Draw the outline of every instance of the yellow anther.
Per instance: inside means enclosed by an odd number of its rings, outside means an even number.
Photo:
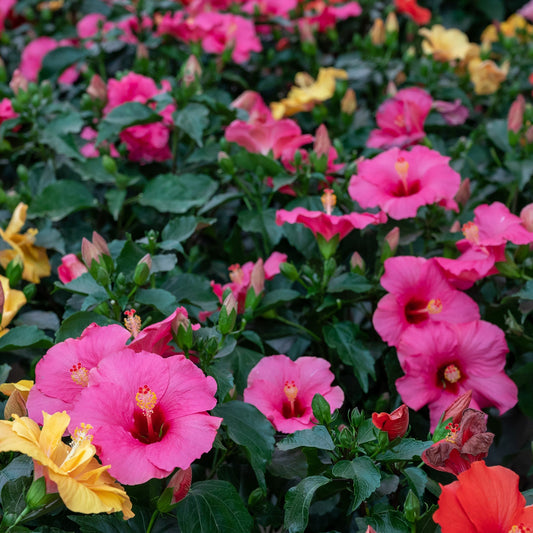
[[[444,377],[447,382],[454,384],[452,383],[456,383],[462,378],[461,373],[458,367],[454,364],[450,364],[445,368],[444,373]]]
[[[331,215],[334,208],[336,204],[336,196],[333,190],[328,188],[324,190],[324,194],[320,197],[326,214]]]
[[[441,312],[443,308],[442,301],[438,298],[434,299],[431,299],[428,303],[426,308],[428,313],[431,314],[437,314]]]
[[[157,398],[156,394],[152,391],[148,385],[145,385],[141,387],[140,386],[138,391],[135,396],[138,407],[146,414],[152,414],[153,410],[157,403]]]

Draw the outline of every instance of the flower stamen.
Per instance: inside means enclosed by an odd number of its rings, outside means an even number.
[[[286,381],[284,387],[284,392],[290,405],[290,413],[291,417],[295,417],[295,404],[298,392],[298,389],[293,379],[290,381]]]
[[[79,361],[78,363],[74,365],[69,369],[71,376],[71,378],[75,383],[84,387],[87,387],[89,382],[89,372],[87,368],[83,366]]]
[[[449,431],[448,432],[447,436],[445,438],[446,441],[453,443],[455,443],[457,438],[457,434],[460,430],[460,426],[457,424],[450,423],[444,428]]]
[[[124,311],[125,318],[124,319],[124,324],[126,328],[131,334],[134,339],[139,333],[141,329],[141,320],[140,316],[136,315],[136,310],[134,309]]]
[[[438,298],[434,299],[431,299],[428,303],[426,309],[429,314],[438,314],[443,311],[442,310],[443,308],[442,301]]]
[[[135,397],[137,405],[142,411],[146,419],[148,431],[148,435],[150,439],[157,438],[153,428],[152,418],[153,410],[157,403],[157,398],[156,394],[152,391],[148,385],[140,386],[138,390]]]
[[[328,188],[324,190],[324,194],[320,197],[325,211],[327,215],[331,215],[334,208],[336,204],[336,196],[334,193],[333,189]]]
[[[474,222],[470,221],[462,225],[462,232],[466,239],[470,242],[474,244],[479,244],[479,228]]]
[[[395,164],[395,169],[403,185],[405,195],[409,195],[409,186],[407,182],[407,177],[409,168],[409,164],[403,157],[399,157]]]
[[[446,381],[453,384],[458,382],[462,377],[461,373],[458,367],[454,364],[450,364],[445,368],[444,373],[444,377]]]
[[[244,284],[243,283],[244,279],[244,275],[241,267],[239,263],[231,265],[228,268],[229,272],[229,276],[232,282],[238,285]]]

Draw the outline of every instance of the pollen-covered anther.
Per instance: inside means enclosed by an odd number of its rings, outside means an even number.
[[[458,367],[454,364],[450,364],[445,368],[444,373],[444,379],[450,383],[456,383],[462,378],[461,373]]]
[[[522,523],[520,523],[520,524],[512,526],[508,533],[529,533],[532,531],[529,527]]]
[[[89,377],[89,372],[87,368],[83,366],[79,361],[78,363],[73,365],[69,370],[72,379],[75,383],[84,387],[88,387]]]
[[[72,438],[73,444],[78,444],[85,440],[92,441],[93,435],[89,434],[90,430],[94,427],[90,424],[81,423],[75,430]]]
[[[434,299],[431,299],[428,303],[426,308],[428,313],[431,314],[437,314],[441,312],[443,308],[442,301],[438,298]]]
[[[406,124],[405,122],[405,118],[403,114],[399,114],[395,117],[394,122],[394,123],[397,127],[401,128],[404,128]]]
[[[447,436],[445,438],[446,441],[453,443],[455,443],[457,438],[457,433],[459,432],[460,428],[461,427],[457,424],[449,423],[445,428],[448,432]]]
[[[471,221],[466,223],[462,227],[462,232],[466,239],[470,242],[474,244],[479,244],[479,227]]]
[[[135,397],[137,405],[145,414],[152,414],[153,410],[157,403],[157,398],[156,394],[152,391],[148,385],[145,385],[140,387]]]
[[[141,330],[141,318],[136,313],[136,309],[134,309],[124,311],[125,318],[124,319],[124,324],[126,328],[131,334],[135,338]]]
[[[327,188],[321,197],[322,204],[327,215],[331,215],[334,208],[336,204],[336,196],[334,193],[333,189]]]
[[[408,162],[402,157],[399,157],[396,162],[395,165],[395,169],[399,177],[404,181],[407,177],[409,166]]]
[[[241,266],[237,263],[232,265],[228,266],[230,280],[234,283],[238,284],[239,285],[243,283],[244,275]]]

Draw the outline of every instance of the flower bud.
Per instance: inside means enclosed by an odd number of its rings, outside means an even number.
[[[171,504],[179,503],[178,502],[185,498],[189,491],[191,486],[192,478],[192,470],[190,466],[186,469],[179,469],[171,478],[169,482],[168,487],[172,488],[173,492]]]
[[[314,145],[313,149],[315,153],[319,156],[325,155],[327,156],[332,146],[328,133],[327,128],[324,124],[321,124],[316,131]]]
[[[392,256],[393,255],[394,255],[397,249],[399,244],[400,232],[400,228],[398,227],[394,227],[385,237],[385,241],[388,245]]]
[[[284,263],[280,263],[280,271],[285,277],[291,281],[296,281],[299,277],[298,271],[297,270],[295,266],[291,263],[287,262],[282,262]]]
[[[445,421],[452,417],[452,424],[459,424],[465,410],[469,407],[472,397],[472,390],[470,390],[458,397],[444,412],[442,420]]]
[[[386,36],[384,23],[381,18],[376,18],[371,28],[370,33],[370,37],[371,41],[374,46],[382,46],[385,42],[385,38]]]
[[[134,274],[134,282],[137,286],[141,286],[145,284],[149,277],[151,268],[152,262],[150,254],[146,254],[138,263],[136,266]]]
[[[409,426],[409,413],[407,405],[403,404],[391,413],[382,412],[380,413],[374,412],[372,415],[372,423],[379,429],[387,433],[390,441],[394,440],[396,438],[404,436]]]
[[[352,88],[348,88],[345,93],[341,101],[341,111],[348,115],[353,115],[357,108],[357,104],[356,93]]]
[[[15,389],[8,398],[4,407],[4,419],[8,420],[15,414],[20,417],[28,416],[27,415],[26,401],[23,394],[19,390]]]
[[[253,289],[256,295],[260,294],[264,291],[265,279],[265,273],[264,269],[263,260],[260,258],[254,265],[251,273],[250,282]]]
[[[308,43],[315,44],[316,41],[313,32],[312,26],[307,19],[303,18],[298,20],[298,27],[302,43]]]
[[[350,262],[351,268],[353,272],[361,274],[364,274],[365,270],[365,263],[363,259],[359,253],[358,252],[354,252],[351,257]]]
[[[107,243],[104,238],[95,231],[93,231],[92,237],[92,241],[94,245],[95,245],[99,252],[101,254],[109,256],[111,255],[108,247]]]
[[[189,86],[202,76],[202,69],[200,64],[196,56],[191,54],[188,58],[184,66],[182,80],[185,86]]]
[[[13,73],[12,78],[9,85],[15,95],[17,95],[20,90],[27,91],[28,87],[28,81],[18,68]]]
[[[461,183],[458,191],[456,194],[455,199],[457,203],[464,207],[468,201],[470,197],[471,193],[470,186],[470,178],[465,178]]]
[[[406,519],[411,523],[415,523],[420,516],[420,502],[418,498],[412,490],[410,489],[407,495],[404,506],[404,514]]]
[[[533,203],[527,205],[522,209],[520,213],[520,217],[522,221],[522,224],[528,231],[533,232]]]
[[[63,256],[61,260],[61,264],[57,270],[60,281],[65,284],[80,276],[87,271],[86,267],[78,258],[75,254],[68,254]]]
[[[232,292],[229,292],[225,298],[222,305],[221,309],[220,309],[218,325],[220,332],[224,335],[226,335],[232,331],[235,325],[237,314],[237,301],[234,296]]]
[[[398,93],[397,88],[395,84],[392,80],[390,80],[387,85],[386,89],[386,93],[388,97],[393,97]]]
[[[86,91],[89,96],[94,100],[99,100],[104,103],[107,103],[107,85],[103,80],[98,74],[94,74]]]
[[[390,12],[387,16],[385,22],[385,27],[386,33],[397,33],[399,30],[399,25],[397,17],[395,13],[394,12]]]
[[[507,121],[507,129],[516,133],[518,133],[522,127],[523,123],[523,118],[526,104],[524,96],[521,94],[519,94],[512,104],[509,110]]]

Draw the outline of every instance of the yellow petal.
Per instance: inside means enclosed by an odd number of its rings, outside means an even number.
[[[19,233],[24,225],[25,224],[28,206],[21,201],[17,206],[14,211],[10,222],[8,226],[5,231],[8,236]]]

